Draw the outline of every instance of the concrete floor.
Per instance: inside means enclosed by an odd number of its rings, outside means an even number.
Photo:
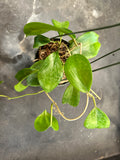
[[[0,98],[0,159],[3,160],[76,160],[93,160],[120,154],[120,78],[120,66],[116,66],[93,73],[93,85],[92,87],[100,96],[102,92],[102,99],[99,103],[97,100],[97,105],[111,118],[111,125],[109,129],[102,129],[88,130],[83,127],[84,119],[92,108],[92,100],[86,114],[80,120],[73,122],[65,122],[60,116],[56,115],[57,119],[59,120],[60,130],[56,133],[51,129],[42,133],[38,133],[34,128],[34,121],[37,115],[39,115],[46,107],[49,111],[50,102],[44,94],[9,101],[4,98]],[[17,82],[14,77],[18,70],[31,65],[32,60],[34,57],[35,50],[32,49],[33,37],[25,39],[24,40],[23,27],[26,23],[33,21],[38,21],[47,23],[51,23],[51,19],[55,19],[61,21],[70,20],[70,29],[75,31],[104,26],[114,24],[120,21],[120,0],[103,0],[99,1],[93,0],[61,0],[57,1],[53,0],[20,0],[22,1],[14,0],[0,0],[0,76],[0,80],[4,80],[4,83],[0,87],[0,94],[5,94],[11,96],[16,96],[22,94],[35,92],[39,90],[39,88],[29,88],[22,93],[16,93],[13,87]],[[120,27],[116,27],[108,30],[96,31],[100,36],[101,48],[98,57],[107,53],[120,47]],[[66,87],[67,86],[60,86],[50,93],[51,95],[61,108],[67,117],[76,117],[82,110],[85,104],[85,96],[82,94],[80,104],[77,108],[73,108],[67,105],[62,105],[61,101],[62,95]],[[120,52],[118,51],[117,53],[95,63],[91,65],[93,69],[119,61],[120,57]],[[47,34],[50,37],[55,35],[54,31]]]

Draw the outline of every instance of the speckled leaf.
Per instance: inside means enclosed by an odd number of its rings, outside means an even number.
[[[90,112],[85,120],[84,125],[85,127],[89,129],[100,128],[109,128],[110,124],[110,121],[108,117],[103,111],[96,107],[97,108],[93,108],[91,112]]]
[[[45,111],[40,114],[36,119],[34,123],[34,125],[35,129],[39,132],[42,132],[46,130],[50,127],[51,127],[56,131],[60,130],[59,129],[59,127],[57,119],[53,116],[52,117],[52,125],[51,123],[51,119],[50,121],[51,116],[52,115],[48,113],[46,109]]]
[[[86,59],[83,55],[77,54],[70,56],[67,60],[64,67],[65,73],[66,76],[69,81],[73,87],[74,87],[78,90],[85,93],[90,91],[90,90],[92,83],[92,73],[91,66],[87,58]]]
[[[60,59],[59,56],[58,52],[55,52],[51,54],[46,58],[41,66],[41,67],[38,73],[38,78],[40,85],[46,92],[50,92],[51,91],[55,88],[56,88],[60,81],[62,77],[63,73],[63,67]]]
[[[34,39],[34,43],[33,48],[39,48],[41,46],[48,44],[50,41],[50,39],[42,35],[37,35]]]
[[[82,43],[82,54],[88,59],[95,57],[98,53],[100,49],[101,44],[98,42],[99,35],[97,33],[93,32],[88,32],[84,34],[76,39],[77,43]],[[80,46],[77,47],[76,48],[75,45],[73,41],[70,46],[70,48],[72,48],[75,47],[75,48],[71,51],[72,56],[74,54],[80,54]]]
[[[75,107],[78,106],[80,99],[80,91],[79,91],[70,84],[66,89],[63,96],[62,101],[63,104],[70,104],[70,105]]]

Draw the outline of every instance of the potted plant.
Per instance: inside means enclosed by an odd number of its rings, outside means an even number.
[[[17,73],[15,77],[19,82],[13,87],[18,93],[24,90],[28,87],[39,87],[43,89],[36,93],[27,94],[16,97],[11,97],[4,95],[0,95],[1,97],[5,97],[9,100],[26,96],[39,94],[44,92],[51,101],[51,111],[49,114],[46,109],[37,117],[34,123],[35,129],[40,132],[44,131],[51,127],[56,131],[58,131],[59,127],[57,119],[53,115],[53,110],[55,105],[58,112],[65,120],[72,121],[76,120],[82,117],[86,110],[88,106],[89,102],[89,97],[93,99],[94,104],[93,108],[86,118],[84,122],[84,126],[89,129],[98,128],[108,128],[110,125],[110,121],[107,115],[100,109],[96,105],[95,96],[100,100],[101,98],[91,89],[92,83],[92,69],[89,60],[97,55],[99,51],[101,45],[99,41],[98,42],[99,35],[93,31],[87,32],[77,38],[72,31],[68,29],[69,25],[69,21],[61,22],[54,20],[52,20],[53,25],[37,22],[29,23],[24,26],[24,33],[28,36],[35,36],[33,48],[38,48],[35,58],[34,63],[30,68],[25,68],[21,70]],[[56,102],[52,98],[49,93],[54,90],[57,86],[66,82],[69,84],[65,91],[63,95],[62,102],[64,104],[68,104],[74,107],[77,107],[80,101],[80,92],[83,92],[87,98],[86,105],[83,112],[77,117],[73,119],[70,119],[64,116]],[[58,31],[60,39],[53,38],[49,38],[41,35],[49,31]],[[66,42],[62,37],[66,33],[71,39],[70,41]],[[25,85],[23,81],[27,82]]]

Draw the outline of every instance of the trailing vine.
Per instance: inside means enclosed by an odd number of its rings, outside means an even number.
[[[84,122],[84,126],[89,129],[98,128],[108,128],[110,125],[110,121],[107,115],[101,110],[97,107],[95,97],[101,100],[101,98],[91,89],[92,85],[92,72],[94,72],[111,66],[120,64],[119,62],[96,69],[92,70],[91,64],[119,50],[120,48],[105,55],[98,58],[90,63],[89,60],[90,59],[97,56],[101,45],[99,41],[98,42],[99,35],[93,31],[98,30],[98,28],[95,29],[76,32],[72,32],[72,31],[68,29],[69,25],[69,21],[61,22],[55,20],[52,20],[53,25],[48,24],[39,22],[33,22],[29,23],[24,26],[24,33],[28,36],[35,36],[34,41],[33,48],[38,48],[38,57],[34,59],[34,64],[29,68],[25,68],[21,70],[17,73],[15,77],[19,82],[13,87],[17,92],[21,92],[28,87],[42,87],[43,90],[41,90],[35,93],[30,93],[14,97],[7,96],[1,94],[0,96],[8,99],[9,100],[26,97],[27,96],[33,96],[44,92],[51,102],[50,113],[45,110],[35,119],[34,126],[37,131],[41,132],[47,130],[50,126],[53,130],[58,131],[59,129],[59,125],[57,119],[53,115],[54,106],[57,111],[65,120],[70,121],[74,121],[80,119],[85,113],[88,107],[89,103],[89,98],[92,98],[94,106],[93,108],[86,118]],[[80,101],[80,92],[86,94],[86,104],[82,113],[78,116],[74,118],[68,118],[63,114],[58,105],[49,94],[52,91],[61,83],[67,83],[69,84],[66,89],[63,95],[62,102],[64,104],[69,104],[70,106],[77,107]],[[43,36],[44,32],[45,33],[49,31],[57,31],[59,35],[50,39],[50,38]],[[65,44],[62,37],[67,35],[72,39]],[[115,24],[117,25],[113,25],[99,28],[100,29],[106,29],[120,25],[120,24]],[[82,32],[87,32],[77,38],[75,34],[80,33],[84,33]],[[23,81],[26,81],[27,86],[23,84]],[[60,39],[56,40],[57,37],[60,37]],[[1,80],[0,83],[4,83]]]

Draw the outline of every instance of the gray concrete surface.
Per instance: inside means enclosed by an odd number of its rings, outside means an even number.
[[[80,120],[73,122],[68,122],[63,120],[60,116],[56,115],[59,121],[60,129],[57,133],[51,129],[42,133],[38,133],[34,128],[34,119],[46,108],[50,111],[50,102],[44,94],[9,101],[4,98],[0,98],[0,160],[76,160],[93,160],[111,156],[112,155],[120,154],[120,73],[120,66],[114,66],[114,67],[96,72],[93,75],[93,85],[92,87],[98,94],[102,95],[102,99],[99,103],[97,100],[97,105],[111,118],[111,125],[109,129],[86,130],[83,126],[84,119],[92,108],[92,100],[86,113]],[[22,93],[16,93],[13,87],[17,82],[14,77],[18,70],[30,66],[35,52],[32,48],[33,38],[24,39],[23,27],[27,22],[36,21],[51,23],[51,19],[55,19],[60,21],[69,20],[70,22],[70,28],[74,31],[104,26],[114,24],[120,21],[120,0],[103,0],[99,1],[93,0],[55,0],[20,0],[22,1],[14,0],[0,0],[0,75],[0,80],[4,80],[4,84],[0,85],[0,94],[4,94],[12,96],[16,96],[21,94],[35,92],[39,90],[39,88],[29,88]],[[98,31],[97,32],[100,36],[101,48],[98,57],[120,47],[120,27],[116,27],[108,30]],[[62,95],[66,87],[67,86],[59,86],[51,94],[61,108],[65,115],[69,117],[76,117],[82,110],[85,104],[85,95],[82,95],[80,104],[77,108],[73,108],[67,105],[62,105],[61,101]],[[120,51],[118,53],[103,59],[96,63],[92,64],[93,69],[112,63],[117,62],[120,58]],[[56,33],[52,32],[47,34],[48,36],[52,36]]]

